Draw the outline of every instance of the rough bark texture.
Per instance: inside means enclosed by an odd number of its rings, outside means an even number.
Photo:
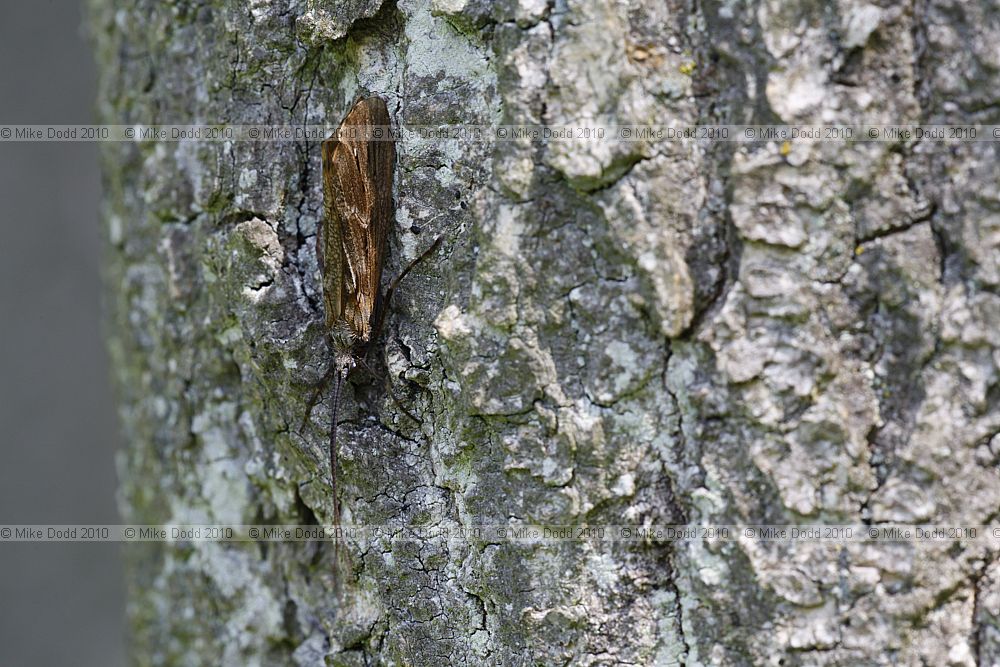
[[[409,141],[400,144],[388,278],[442,233],[445,248],[402,283],[368,377],[355,377],[343,410],[341,451],[344,522],[438,524],[603,522],[720,523],[989,522],[1000,506],[1000,214],[996,144],[874,143],[510,142],[469,144]],[[92,15],[102,76],[100,110],[104,122],[336,124],[359,93],[384,95],[397,125],[433,123],[999,122],[1000,61],[997,1],[685,1],[475,0],[172,2],[95,0]],[[502,543],[351,544],[351,580],[335,593],[328,543],[148,545],[130,548],[132,649],[136,664],[459,665],[750,665],[997,664],[1000,660],[1000,565],[984,546],[738,542],[521,545]],[[321,324],[313,238],[321,205],[317,143],[185,143],[108,144],[105,152],[110,340],[128,448],[121,458],[122,504],[127,520],[144,523],[327,522],[332,508],[326,462],[327,402],[299,434],[307,397],[329,362]]]

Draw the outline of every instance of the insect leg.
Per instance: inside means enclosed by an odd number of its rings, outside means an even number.
[[[317,385],[315,390],[308,402],[304,417],[301,425],[299,431],[302,432],[310,418],[312,411],[322,394],[328,386],[336,371],[336,364],[332,362],[323,377]]]
[[[370,340],[374,342],[379,336],[385,320],[385,315],[392,297],[399,284],[414,267],[425,259],[438,249],[443,239],[443,235],[437,237],[433,243],[419,256],[410,262],[390,283],[378,309],[378,314],[375,325],[372,329]]]
[[[418,426],[423,424],[423,421],[414,416],[399,400],[393,393],[391,387],[390,387],[387,393],[389,397],[398,410],[404,414]]]

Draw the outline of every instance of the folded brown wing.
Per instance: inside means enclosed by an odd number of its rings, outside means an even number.
[[[389,117],[384,101],[378,98],[368,98],[355,104],[341,125],[340,133],[323,142],[324,219],[318,241],[318,251],[322,265],[322,284],[327,327],[331,329],[346,327],[357,341],[367,342],[371,335],[372,316],[378,304],[385,240],[393,217],[392,186],[395,152],[392,140],[378,140],[377,131],[388,133]]]
[[[327,328],[331,329],[341,317],[343,312],[345,261],[342,245],[341,222],[339,218],[339,207],[336,202],[339,187],[333,165],[333,155],[338,142],[335,135],[322,142],[322,168],[324,199],[323,216],[317,235],[317,253],[321,274],[321,284]]]

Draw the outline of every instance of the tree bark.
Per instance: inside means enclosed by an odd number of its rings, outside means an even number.
[[[366,373],[354,374],[341,411],[340,480],[345,523],[441,526],[553,524],[988,524],[1000,508],[1000,215],[996,143],[880,142],[519,141],[433,142],[409,138],[399,143],[388,278],[443,234],[443,248],[402,282]],[[171,2],[92,0],[92,25],[102,74],[99,113],[106,123],[337,124],[359,93],[381,95],[399,127],[430,124],[998,123],[1000,81],[996,0],[866,4],[863,0],[608,3],[597,0],[486,2],[482,0]],[[132,652],[136,664],[457,665],[984,665],[1000,663],[1000,567],[990,544],[722,540],[523,543],[470,539],[461,541],[347,543],[350,566],[336,584],[330,543],[147,543],[128,547]],[[151,142],[107,144],[104,155],[109,339],[127,446],[120,459],[122,513],[134,523],[330,523],[332,506],[326,448],[330,401],[300,430],[307,399],[330,361],[322,327],[314,239],[322,202],[317,142]]]

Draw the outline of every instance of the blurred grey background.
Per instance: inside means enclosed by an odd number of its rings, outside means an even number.
[[[101,328],[101,309],[98,145],[90,143],[1,143],[0,148],[0,452],[0,524],[61,523],[119,523],[114,500],[117,482],[112,459],[119,444]],[[61,665],[113,667],[124,664],[124,588],[119,544],[0,543],[0,665]],[[83,23],[83,4],[72,0],[4,0],[0,23],[0,124],[93,123],[95,71]]]

